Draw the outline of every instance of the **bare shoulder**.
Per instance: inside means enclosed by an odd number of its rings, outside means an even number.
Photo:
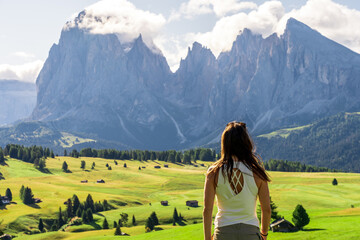
[[[260,187],[264,181],[264,180],[259,177],[259,175],[254,172],[253,173],[254,179],[256,184],[259,189]]]

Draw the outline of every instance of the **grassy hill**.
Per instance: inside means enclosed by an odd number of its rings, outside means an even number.
[[[309,125],[293,128],[282,129],[256,137],[255,139],[259,152],[263,158],[267,160],[271,158],[293,161],[298,161],[306,164],[343,170],[353,172],[360,172],[360,117],[360,112],[352,113],[341,113],[334,116],[328,117]]]
[[[8,233],[18,235],[18,239],[113,239],[114,229],[102,230],[101,226],[105,216],[110,225],[120,218],[120,213],[127,212],[130,220],[133,214],[137,221],[138,225],[133,227],[121,227],[122,231],[131,235],[125,239],[199,239],[203,239],[201,221],[203,201],[203,190],[204,174],[209,163],[205,163],[205,167],[198,165],[179,165],[170,163],[168,168],[163,167],[164,162],[152,161],[145,162],[133,161],[120,161],[115,165],[113,160],[108,160],[96,158],[82,158],[59,157],[47,160],[47,167],[50,173],[44,173],[35,169],[32,164],[13,159],[8,159],[5,166],[0,166],[0,171],[5,179],[0,181],[0,194],[4,195],[6,187],[12,190],[14,200],[17,204],[6,205],[6,209],[0,210],[0,217],[1,229]],[[270,189],[273,201],[278,205],[279,213],[291,221],[291,214],[297,204],[302,204],[310,215],[311,221],[304,231],[293,233],[270,233],[269,239],[330,239],[353,239],[360,234],[358,226],[360,222],[360,174],[348,173],[296,173],[270,172],[273,180],[270,185]],[[30,235],[23,233],[33,231],[37,228],[40,217],[44,219],[54,218],[60,206],[65,209],[64,201],[71,197],[75,192],[82,202],[90,192],[95,202],[106,198],[116,209],[94,214],[95,223],[68,227],[65,232],[52,232]],[[22,204],[19,198],[19,191],[22,184],[32,188],[33,194],[44,202],[30,206]],[[157,214],[161,225],[156,227],[156,231],[145,234],[144,227],[145,221],[154,210]],[[188,220],[180,225],[172,226],[171,222],[174,207]],[[196,208],[188,208],[185,204],[185,200],[198,200],[200,207]],[[67,162],[72,173],[65,173],[61,171],[63,161]],[[81,159],[86,161],[86,171],[80,169]],[[161,206],[160,200],[169,200],[169,206]],[[331,183],[333,178],[337,178],[339,185],[334,187]],[[96,183],[96,179],[105,179],[105,184]],[[94,170],[89,169],[93,161],[96,165]],[[111,166],[113,170],[107,170],[106,163]],[[155,169],[154,165],[162,165],[161,169]],[[139,166],[146,166],[142,170],[138,170]],[[86,179],[89,183],[80,183]],[[122,166],[126,162],[127,168]]]

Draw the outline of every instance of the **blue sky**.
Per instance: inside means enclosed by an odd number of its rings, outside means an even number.
[[[246,27],[264,36],[277,32],[280,36],[285,20],[290,17],[294,17],[314,28],[324,35],[350,48],[355,51],[360,52],[360,1],[352,0],[289,0],[275,1],[251,0],[247,1],[233,0],[174,0],[170,1],[162,0],[105,0],[101,2],[94,0],[0,0],[0,78],[12,78],[27,81],[34,82],[37,74],[47,56],[51,45],[58,42],[63,25],[72,19],[74,15],[91,5],[97,3],[92,10],[96,14],[112,14],[116,17],[126,13],[121,12],[121,5],[128,4],[129,16],[134,19],[133,27],[137,29],[132,33],[124,31],[120,27],[109,26],[113,29],[118,29],[121,33],[120,41],[129,41],[139,32],[145,31],[144,35],[160,49],[167,59],[171,67],[175,70],[181,58],[186,56],[186,49],[195,40],[210,48],[216,56],[222,51],[228,50],[239,31]],[[155,27],[149,30],[146,26],[140,26],[147,21]],[[106,34],[110,31],[102,30],[102,26],[96,26],[98,32]],[[112,8],[118,2],[119,8],[115,8],[108,12],[105,8]]]

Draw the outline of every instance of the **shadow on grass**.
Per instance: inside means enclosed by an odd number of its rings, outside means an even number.
[[[48,174],[53,174],[50,170],[46,168],[42,169],[39,168],[38,170],[43,173]]]
[[[98,224],[94,222],[90,222],[92,223],[88,223],[86,224],[91,226],[95,228],[93,229],[99,230],[103,228]]]
[[[63,171],[66,173],[72,173],[72,171],[68,169],[69,170]]]
[[[154,230],[157,231],[163,230],[163,228],[159,227],[154,227]]]
[[[34,203],[32,204],[24,204],[26,205],[33,208],[37,209],[41,209],[41,208],[38,204]]]
[[[0,210],[7,210],[6,205],[1,205],[0,208]]]
[[[302,231],[309,232],[316,231],[320,231],[325,230],[327,229],[319,228],[307,228],[309,229],[303,229]]]

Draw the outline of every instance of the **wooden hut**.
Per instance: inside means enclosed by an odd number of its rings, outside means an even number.
[[[155,166],[154,167],[154,168],[159,169],[162,167],[158,165],[157,165]]]
[[[97,183],[104,183],[106,182],[102,179],[98,180],[97,179]]]
[[[270,224],[270,227],[273,232],[291,232],[296,230],[296,227],[290,222],[283,218],[281,218],[274,221]]]
[[[193,207],[198,207],[198,201],[196,200],[188,200],[190,201],[186,201],[186,206]]]
[[[161,205],[164,206],[168,206],[168,201],[161,201]]]

